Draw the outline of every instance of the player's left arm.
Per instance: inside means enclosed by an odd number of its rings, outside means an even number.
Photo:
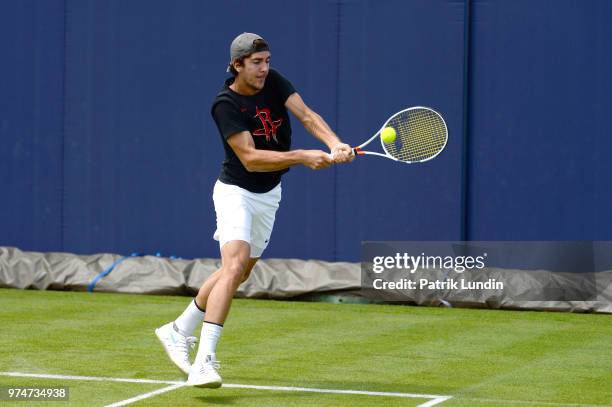
[[[354,158],[351,147],[340,140],[321,116],[308,107],[298,93],[296,92],[289,96],[285,103],[285,105],[289,111],[298,118],[308,132],[328,146],[335,162],[340,163],[351,162]]]

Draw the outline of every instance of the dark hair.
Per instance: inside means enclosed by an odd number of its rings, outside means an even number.
[[[238,58],[232,61],[229,66],[229,70],[235,78],[238,74],[238,71],[234,68],[233,64],[236,62],[237,62],[242,65],[244,64],[244,59],[249,56],[243,56],[245,57]]]

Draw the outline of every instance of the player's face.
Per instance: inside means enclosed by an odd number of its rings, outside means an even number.
[[[254,91],[260,91],[264,86],[265,80],[268,74],[270,65],[270,51],[260,51],[253,54],[243,60],[243,65],[239,71],[239,75],[242,83]]]

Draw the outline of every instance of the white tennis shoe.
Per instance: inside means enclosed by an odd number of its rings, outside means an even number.
[[[182,371],[186,374],[190,374],[191,365],[189,358],[190,350],[194,348],[197,338],[192,336],[183,336],[176,328],[174,322],[170,322],[155,330],[155,333],[159,340],[162,344],[170,360]]]
[[[207,355],[204,360],[196,358],[195,362],[192,366],[188,377],[187,384],[191,386],[207,388],[217,388],[222,386],[222,379],[218,372],[220,364],[216,359],[214,355]]]

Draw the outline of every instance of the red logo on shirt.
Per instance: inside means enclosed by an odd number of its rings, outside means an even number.
[[[276,143],[278,143],[276,136],[277,129],[281,126],[283,119],[273,120],[269,109],[267,108],[260,109],[256,107],[256,113],[255,117],[259,118],[262,124],[263,128],[254,131],[253,134],[255,136],[265,136],[268,143],[270,140],[270,135]]]

